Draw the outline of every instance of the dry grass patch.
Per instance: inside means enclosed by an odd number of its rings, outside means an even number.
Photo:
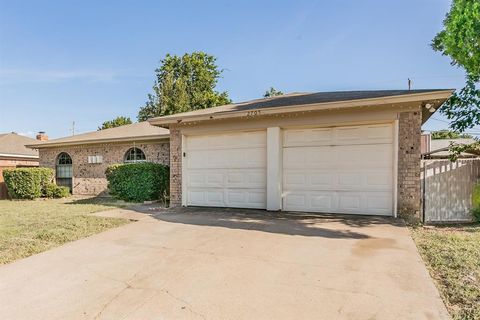
[[[5,264],[52,248],[68,242],[80,239],[129,222],[124,219],[97,217],[91,213],[119,207],[116,203],[96,199],[79,201],[67,199],[47,200],[19,201],[0,200],[0,264]]]
[[[453,319],[472,320],[476,320],[480,319],[480,223],[471,225],[442,227],[416,228],[412,230],[413,237],[426,264],[441,293],[445,303]]]

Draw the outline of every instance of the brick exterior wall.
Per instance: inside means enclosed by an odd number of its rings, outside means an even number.
[[[179,129],[174,127],[170,127],[170,193],[170,207],[177,207],[181,206],[182,202],[182,135]]]
[[[420,109],[416,111],[399,113],[398,161],[398,194],[397,209],[399,216],[408,220],[420,218],[421,204],[421,184],[420,180],[421,162],[421,135],[422,115]]]
[[[66,152],[71,156],[73,164],[73,194],[97,195],[103,193],[107,190],[107,182],[105,174],[105,170],[109,165],[114,164],[123,163],[124,157],[127,150],[133,147],[133,143],[111,143],[107,144],[83,145],[48,148],[39,150],[40,162],[40,167],[47,167],[55,169],[57,156],[62,152]],[[145,154],[147,161],[156,163],[169,164],[169,142],[156,142],[154,143],[136,143],[135,147],[140,148]],[[99,164],[92,164],[88,163],[88,156],[93,156],[98,155],[103,156],[103,163]]]

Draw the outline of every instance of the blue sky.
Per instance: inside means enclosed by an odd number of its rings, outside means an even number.
[[[13,131],[30,134],[43,130],[53,138],[70,135],[73,120],[77,133],[95,130],[104,121],[122,115],[135,119],[139,108],[143,105],[154,81],[154,70],[165,53],[178,54],[200,50],[215,55],[219,66],[225,70],[218,86],[218,90],[227,90],[235,102],[257,98],[271,86],[286,92],[386,89],[406,89],[408,77],[413,79],[413,88],[460,88],[463,83],[463,71],[449,64],[449,59],[431,50],[429,43],[442,26],[442,21],[451,3],[446,0],[415,0],[259,1],[45,1],[18,1],[0,0],[0,132]],[[423,128],[437,129],[449,126],[444,121],[430,120]],[[434,118],[446,121],[443,116],[436,114]]]

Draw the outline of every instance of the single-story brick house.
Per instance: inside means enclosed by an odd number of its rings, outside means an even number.
[[[37,167],[39,164],[39,157],[37,151],[27,148],[25,144],[37,142],[36,140],[31,138],[20,135],[14,132],[9,133],[0,134],[0,199],[4,199],[8,197],[7,189],[3,177],[3,170],[6,169],[24,167]],[[36,139],[42,139],[43,137],[40,133]]]
[[[38,149],[41,167],[53,168],[56,173],[57,184],[70,187],[73,194],[90,195],[97,195],[107,191],[107,182],[105,174],[106,169],[110,164],[141,162],[146,161],[165,164],[169,164],[169,130],[153,126],[146,122],[141,122],[115,128],[107,129],[46,141],[31,143],[26,146],[30,148]]]
[[[170,190],[171,206],[202,206],[256,208],[274,210],[383,215],[389,216],[406,215],[419,215],[421,209],[420,174],[420,148],[421,126],[442,103],[452,94],[452,90],[404,90],[327,92],[303,94],[291,94],[150,119],[150,124],[170,129]]]

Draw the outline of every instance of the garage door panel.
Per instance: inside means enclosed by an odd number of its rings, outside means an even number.
[[[348,126],[331,128],[303,129],[298,129],[286,130],[284,133],[284,147],[303,146],[324,146],[367,144],[389,144],[393,142],[393,129],[391,124],[376,124],[374,125]]]
[[[338,175],[338,186],[341,188],[351,188],[355,189],[360,187],[364,185],[362,173],[358,172],[340,172]]]
[[[292,211],[320,212],[331,213],[369,214],[378,215],[390,215],[392,211],[392,205],[389,193],[373,194],[367,194],[360,192],[338,191],[310,191],[301,193],[289,192],[284,195],[284,209]]]
[[[265,149],[257,148],[252,149],[227,149],[222,151],[224,156],[224,160],[225,162],[218,165],[217,166],[228,168],[243,168],[247,167],[251,168],[264,167],[265,165]]]
[[[321,128],[319,129],[310,129],[290,130],[286,131],[284,135],[284,145],[287,146],[312,145],[327,144],[330,142],[333,136],[333,130],[330,128]]]
[[[328,168],[332,167],[335,163],[335,154],[330,147],[292,147],[288,148],[283,148],[283,164],[284,168]]]
[[[360,189],[364,191],[392,190],[393,178],[390,170],[375,171],[371,170],[357,171],[347,171],[338,169],[326,170],[307,169],[301,170],[285,170],[283,178],[283,186],[286,191],[331,190],[347,190]]]
[[[204,170],[200,171],[194,172],[188,172],[187,177],[187,187],[200,187],[204,186],[207,187],[220,188],[224,187],[225,183],[224,178],[222,174],[217,172],[211,172]]]
[[[226,188],[262,188],[266,185],[266,171],[263,169],[257,170],[246,169],[242,170],[238,170],[228,171],[225,173],[226,177]]]
[[[337,192],[338,200],[338,211],[343,212],[361,212],[362,210],[362,195],[361,193],[339,192],[338,194]]]
[[[198,189],[192,189],[188,190],[188,197],[193,205],[204,206],[217,206],[221,205],[224,201],[223,200],[224,195],[223,194],[223,189],[219,189],[211,188],[206,190]]]
[[[198,206],[227,207],[250,208],[259,208],[257,209],[265,208],[266,204],[266,192],[262,189],[236,189],[214,188],[203,189],[191,188],[188,192],[189,205]]]
[[[367,129],[366,136],[369,141],[375,139],[375,141],[385,143],[389,143],[393,142],[393,129],[391,124],[384,124],[382,125],[374,125],[366,126]]]
[[[392,208],[392,204],[390,198],[390,193],[381,193],[383,194],[379,194],[367,195],[366,202],[367,200],[366,206],[366,210],[370,212],[375,212],[381,214],[387,214],[391,212]]]
[[[332,128],[284,130],[283,167],[283,210],[302,211],[392,215],[393,211],[393,126],[389,124],[380,124]]]
[[[187,137],[186,142],[187,149],[186,184],[187,205],[229,207],[266,208],[266,131],[259,131]]]
[[[265,208],[266,204],[266,193],[264,189],[227,189],[226,192],[227,196],[226,201],[226,207],[252,208]]]

